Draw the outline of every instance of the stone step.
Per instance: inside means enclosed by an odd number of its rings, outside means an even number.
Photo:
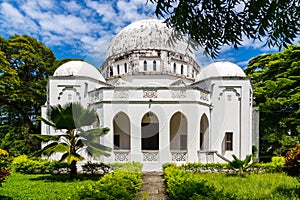
[[[162,172],[145,172],[147,173],[143,173],[142,186],[141,190],[135,200],[165,200],[167,199],[165,194],[164,185],[164,180]]]

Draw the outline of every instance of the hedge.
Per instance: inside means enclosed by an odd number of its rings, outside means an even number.
[[[208,184],[206,180],[202,179],[198,176],[194,176],[191,172],[183,170],[176,166],[171,166],[164,168],[164,176],[166,183],[166,191],[170,200],[177,200],[188,199],[192,200],[209,199],[221,200],[226,199],[235,199],[234,194],[225,193],[221,190],[217,190],[213,185]]]
[[[141,171],[142,165],[138,163],[129,163],[122,165],[124,166],[119,165],[117,170],[116,168],[113,173],[105,174],[100,180],[95,183],[91,183],[84,186],[79,187],[76,192],[70,199],[80,199],[90,200],[94,199],[103,200],[116,200],[114,199],[123,200],[127,200],[134,199],[141,187],[142,183],[142,175]]]

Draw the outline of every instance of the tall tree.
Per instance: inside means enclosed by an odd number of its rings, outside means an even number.
[[[91,156],[99,156],[103,155],[108,156],[111,148],[107,147],[103,145],[99,144],[98,139],[110,130],[107,128],[95,128],[87,130],[83,128],[90,126],[98,119],[95,111],[86,109],[78,103],[69,103],[62,107],[61,105],[55,106],[51,106],[47,111],[48,119],[40,118],[43,122],[57,130],[66,130],[66,132],[58,135],[35,135],[45,142],[50,142],[41,150],[36,153],[39,154],[43,154],[49,156],[56,152],[63,153],[60,161],[66,160],[70,165],[71,170],[70,173],[71,177],[77,174],[76,162],[85,159],[78,153],[84,149]]]
[[[12,35],[6,40],[0,36],[0,83],[1,83],[0,94],[1,123],[4,124],[25,125],[29,128],[29,132],[40,133],[39,123],[36,121],[36,117],[40,115],[40,108],[46,101],[46,87],[48,76],[53,74],[54,70],[55,70],[54,65],[56,59],[52,51],[39,41],[27,35]]]
[[[290,147],[295,146],[300,140],[300,110],[299,106],[300,98],[300,46],[295,45],[291,45],[283,51],[278,53],[261,55],[256,57],[249,61],[249,66],[245,69],[245,73],[251,78],[253,84],[255,101],[260,110],[260,142],[261,146],[260,151],[260,156],[271,156],[273,153],[282,154]]]
[[[167,24],[181,33],[190,37],[191,41],[195,41],[194,45],[204,47],[204,52],[212,57],[216,57],[221,47],[225,44],[238,48],[244,38],[265,40],[265,44],[271,47],[276,46],[280,48],[289,44],[292,40],[296,38],[300,31],[300,2],[293,0],[249,0],[247,1],[241,0],[155,0],[149,0],[156,5],[155,15],[165,17]]]

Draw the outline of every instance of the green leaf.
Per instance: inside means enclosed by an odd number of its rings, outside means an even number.
[[[60,135],[46,135],[34,134],[30,134],[33,136],[37,138],[38,138],[44,142],[55,141],[56,141],[62,136]]]

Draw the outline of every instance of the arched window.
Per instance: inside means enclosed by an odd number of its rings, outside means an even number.
[[[144,64],[144,71],[147,71],[147,61],[145,59]]]
[[[207,150],[209,147],[209,122],[207,116],[204,114],[203,114],[200,121],[200,150]]]
[[[110,76],[111,78],[113,75],[113,68],[111,66],[109,70]]]
[[[195,71],[193,69],[192,71],[192,78],[194,78],[194,75]]]
[[[147,112],[143,117],[141,123],[141,150],[159,150],[159,122],[157,117],[154,113],[150,112]]]
[[[174,63],[173,68],[173,73],[176,73],[176,63]]]
[[[126,74],[128,71],[127,67],[127,63],[124,63],[124,70]]]
[[[181,74],[185,73],[184,72],[184,67],[185,66],[181,65]]]
[[[156,71],[156,61],[154,59],[153,64],[153,71]]]
[[[128,116],[124,113],[122,112],[118,112],[113,119],[113,126],[114,142],[113,140],[114,145],[114,149],[117,150],[121,149],[122,150],[129,150],[130,148],[130,120]]]
[[[170,124],[170,149],[173,150],[186,150],[187,148],[187,119],[181,112],[177,112],[171,117]]]
[[[120,74],[120,68],[118,64],[117,67],[117,74]]]

